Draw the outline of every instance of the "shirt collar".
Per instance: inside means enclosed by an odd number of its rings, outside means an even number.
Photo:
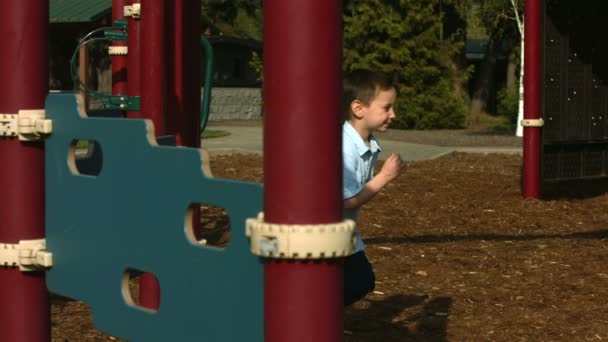
[[[361,156],[370,151],[374,153],[381,151],[380,145],[377,140],[374,136],[370,136],[370,145],[368,146],[360,135],[351,124],[346,120],[343,125],[343,131],[354,143],[358,153]]]

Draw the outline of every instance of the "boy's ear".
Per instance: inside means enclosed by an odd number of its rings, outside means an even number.
[[[356,99],[351,102],[351,111],[354,117],[358,119],[361,119],[363,116],[364,105],[360,100]]]

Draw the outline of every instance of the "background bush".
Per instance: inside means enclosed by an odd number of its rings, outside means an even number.
[[[396,107],[397,117],[394,127],[407,129],[460,128],[464,126],[467,110],[464,98],[454,91],[455,84],[466,77],[465,72],[455,72],[454,61],[463,50],[463,32],[455,31],[444,38],[442,22],[436,1],[401,0],[397,1],[375,0],[345,1],[344,10],[344,67],[346,71],[362,68],[382,71],[394,75],[398,83],[399,93]]]
[[[518,116],[519,96],[517,90],[511,90],[505,87],[498,91],[497,96],[497,114],[505,118],[505,126],[507,126],[502,128],[507,132],[504,133],[514,133],[516,128]]]

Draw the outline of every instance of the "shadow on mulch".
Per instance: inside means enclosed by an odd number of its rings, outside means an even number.
[[[466,241],[528,241],[550,239],[604,239],[608,238],[608,230],[600,230],[596,231],[592,231],[563,234],[542,234],[520,235],[483,234],[475,235],[425,235],[415,236],[393,237],[382,237],[363,239],[367,245],[380,244],[396,244],[419,243],[434,243]]]
[[[390,296],[381,300],[367,300],[356,305],[356,307],[346,309],[345,316],[346,342],[367,341],[379,338],[383,341],[432,341],[436,342],[447,341],[447,328],[452,299],[448,297],[441,297],[431,299],[427,296],[405,295],[400,294]],[[403,317],[403,312],[409,312],[407,316]]]

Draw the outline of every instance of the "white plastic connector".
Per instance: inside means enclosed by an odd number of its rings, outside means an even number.
[[[246,235],[251,239],[251,252],[256,255],[269,258],[282,259],[325,259],[350,256],[353,252],[355,245],[355,222],[351,220],[330,224],[292,225],[265,223],[263,213],[260,213],[257,219],[250,218],[246,220]]]
[[[128,46],[109,46],[108,49],[108,54],[111,55],[128,55]]]
[[[21,141],[27,141],[40,140],[45,135],[52,133],[53,128],[51,120],[45,118],[45,109],[36,109],[34,110],[19,110],[18,114],[0,114],[0,136],[9,137],[17,137]]]
[[[137,19],[141,17],[141,4],[139,3],[135,3],[131,5],[124,6],[123,11],[123,15],[126,17],[131,17],[135,19]]]
[[[45,250],[46,246],[46,242],[45,239],[38,239],[36,240],[22,240],[17,244],[6,244],[0,243],[0,266],[16,267],[18,266],[20,270],[25,272],[32,271],[37,271],[44,268],[48,268],[52,267],[53,263],[52,253]]]
[[[544,125],[544,120],[541,118],[537,119],[525,119],[521,120],[521,126],[526,127],[543,127]]]

